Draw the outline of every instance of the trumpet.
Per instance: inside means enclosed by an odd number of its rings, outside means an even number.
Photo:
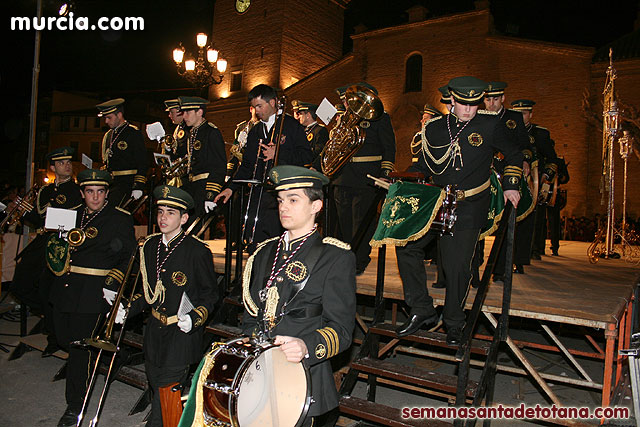
[[[4,219],[0,223],[0,230],[4,228],[5,225],[11,225],[15,223],[21,219],[25,214],[33,209],[37,196],[40,186],[36,183],[25,195],[23,198],[18,198],[16,201],[16,205],[9,211]]]
[[[177,148],[177,140],[171,135],[167,134],[158,140],[160,147],[161,154],[175,153]]]
[[[165,168],[162,168],[162,174],[167,184],[172,186],[181,187],[183,183],[182,178],[188,173],[189,163],[189,155],[187,154],[180,158],[175,161],[169,166]]]

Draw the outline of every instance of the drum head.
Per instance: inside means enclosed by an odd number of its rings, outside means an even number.
[[[294,363],[287,361],[284,352],[278,347],[273,347],[266,350],[244,367],[244,371],[239,379],[239,394],[231,399],[229,407],[235,425],[243,427],[256,426],[296,426],[306,415],[309,406],[310,384],[308,370],[302,363]]]

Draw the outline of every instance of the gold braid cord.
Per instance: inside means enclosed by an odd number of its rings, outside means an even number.
[[[221,344],[221,342],[214,342],[211,349],[205,356],[205,361],[198,378],[196,392],[196,405],[193,422],[191,427],[201,427],[205,425],[204,420],[204,397],[203,395],[204,383],[214,366],[214,356]]]
[[[269,242],[281,238],[279,236],[264,241],[258,245],[255,251],[247,260],[243,274],[243,280],[242,284],[243,288],[243,303],[247,312],[253,317],[257,317],[259,309],[253,300],[250,293],[250,287],[252,268],[255,257],[262,248]]]
[[[145,299],[148,304],[152,304],[158,301],[161,305],[164,301],[165,289],[160,279],[156,282],[155,290],[152,290],[148,280],[145,258],[144,253],[144,248],[151,237],[153,237],[162,234],[160,233],[149,235],[139,250],[140,252],[140,269],[142,277]]]
[[[351,248],[349,244],[341,241],[341,240],[331,237],[326,237],[321,241],[325,244],[330,244],[345,250],[350,250]]]

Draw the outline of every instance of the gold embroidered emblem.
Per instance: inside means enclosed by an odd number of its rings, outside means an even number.
[[[64,155],[68,155],[68,151],[65,147],[65,149],[63,149],[63,153]]]
[[[307,139],[310,143],[312,141],[314,136],[312,135],[314,134],[311,133],[307,134]]]
[[[96,227],[91,226],[86,229],[85,233],[88,239],[89,238],[94,238],[98,235],[98,231]]]
[[[197,140],[195,141],[193,146],[194,150],[200,150],[202,145],[201,141]]]
[[[94,172],[96,171],[92,172],[92,179],[96,179],[96,172]]]
[[[55,200],[57,204],[61,205],[65,203],[67,199],[65,195],[64,194],[60,194],[56,196]]]
[[[483,142],[483,138],[482,137],[479,133],[473,132],[468,136],[468,140],[471,145],[475,147],[476,147],[480,146]]]
[[[510,119],[506,121],[506,124],[507,128],[512,130],[516,128],[517,125],[515,121],[511,119]]]
[[[127,149],[128,145],[126,141],[122,140],[123,141],[119,141],[117,144],[118,149],[123,150],[123,151]]]
[[[184,273],[179,271],[175,271],[172,275],[172,280],[175,285],[180,287],[185,285],[187,281],[187,277]]]
[[[277,171],[272,171],[272,175],[274,183],[277,184],[279,181],[279,175]]]
[[[186,132],[182,129],[180,129],[177,133],[177,137],[178,139],[182,139],[184,137],[185,133]]]
[[[471,96],[475,95],[476,91],[475,93],[475,89],[474,91],[473,89],[469,91],[469,96]]]
[[[535,142],[535,138],[531,135],[529,135],[529,139],[531,144],[534,144]]]
[[[167,196],[170,192],[170,188],[165,186],[162,190],[163,199],[164,198],[168,197]]]
[[[105,284],[109,286],[113,284],[114,280],[111,276],[108,276],[105,280]]]
[[[411,214],[415,214],[419,208],[419,199],[415,197],[396,196],[384,202],[381,215],[383,224],[388,228],[395,226],[403,222],[408,217],[401,217],[397,215],[399,210],[403,204],[407,204],[411,206]],[[386,212],[390,212],[387,216]]]
[[[316,358],[321,359],[325,357],[326,355],[326,348],[324,344],[318,344],[315,349],[315,352]]]
[[[211,199],[213,199],[213,193],[210,191],[206,193],[206,198],[210,200]]]
[[[518,178],[516,177],[510,177],[509,179],[509,183],[512,184],[518,184]]]
[[[286,274],[289,279],[295,282],[300,282],[304,280],[307,276],[307,267],[300,261],[294,261],[288,265],[285,271]]]
[[[364,120],[359,123],[360,127],[366,129],[370,127],[370,122],[366,120]]]

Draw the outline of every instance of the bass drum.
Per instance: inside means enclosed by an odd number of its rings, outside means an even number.
[[[289,362],[280,348],[270,342],[256,343],[252,341],[246,342],[246,338],[239,338],[218,345],[212,354],[213,364],[203,385],[204,421],[206,426],[220,426],[229,425],[241,427],[286,426],[300,426],[304,420],[311,402],[310,374],[306,364]]]

